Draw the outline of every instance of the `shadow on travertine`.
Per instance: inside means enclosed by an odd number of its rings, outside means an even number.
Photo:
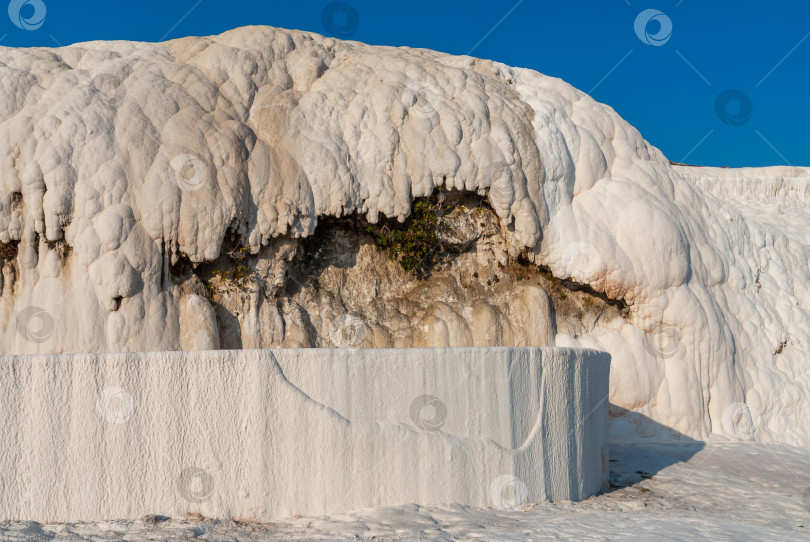
[[[608,493],[632,486],[652,477],[668,467],[678,463],[686,462],[705,447],[705,442],[693,439],[642,414],[628,410],[611,403],[609,407],[611,423],[627,423],[644,428],[644,434],[653,436],[649,438],[640,438],[624,441],[612,435],[610,442],[609,485]]]

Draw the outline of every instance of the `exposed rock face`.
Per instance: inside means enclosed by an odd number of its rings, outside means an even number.
[[[348,345],[536,344],[583,345],[612,353],[611,402],[697,439],[713,434],[810,445],[804,422],[810,415],[810,265],[808,196],[810,171],[798,168],[727,170],[673,166],[615,112],[559,80],[496,63],[420,50],[373,47],[300,32],[252,26],[210,38],[188,38],[160,44],[95,42],[57,49],[0,49],[0,239],[3,257],[0,347],[4,353],[26,353]],[[425,281],[415,280],[373,247],[373,235],[351,225],[408,219],[416,199],[434,197],[438,190],[485,199],[483,225],[457,206],[448,210],[449,231],[439,235],[444,252]],[[631,411],[614,424],[615,433],[648,429]]]
[[[420,280],[388,257],[388,252],[379,250],[357,220],[326,220],[313,236],[303,242],[282,240],[262,249],[256,257],[246,255],[235,261],[225,255],[212,264],[202,264],[193,274],[189,265],[175,280],[194,283],[201,275],[211,286],[211,299],[216,308],[223,348],[312,347],[367,347],[371,348],[447,346],[552,346],[557,326],[548,285],[553,283],[530,264],[518,265],[510,257],[495,214],[480,207],[473,209],[457,207],[446,215],[448,230],[434,249],[439,255],[427,278]],[[224,273],[243,264],[247,270],[245,279],[220,278]],[[593,310],[604,311],[603,302],[595,302]]]

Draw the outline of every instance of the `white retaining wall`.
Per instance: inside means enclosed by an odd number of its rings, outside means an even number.
[[[311,515],[384,505],[451,503],[508,508],[543,500],[582,500],[606,486],[609,355],[591,350],[504,347],[390,350],[339,350],[325,349],[9,356],[0,359],[0,518],[58,522],[140,517],[149,514],[180,516],[195,511],[205,516],[266,520],[298,514]]]

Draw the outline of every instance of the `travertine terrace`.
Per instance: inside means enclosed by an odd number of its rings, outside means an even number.
[[[621,439],[666,428],[700,440],[712,435],[810,446],[807,356],[810,342],[810,215],[807,211],[808,170],[799,168],[724,170],[673,165],[612,110],[558,79],[488,61],[415,49],[378,47],[267,27],[246,27],[213,37],[179,39],[164,43],[96,42],[61,48],[0,49],[0,240],[3,244],[0,348],[4,354],[339,346],[385,347],[534,345],[590,347],[610,352],[614,435]],[[417,199],[435,197],[440,190],[459,200],[480,198],[480,217],[458,204],[448,215],[455,237],[445,241],[457,252],[426,280],[415,280],[384,259],[354,226],[408,218]],[[343,250],[324,269],[306,269],[321,240],[325,250]],[[341,223],[334,231],[318,231],[332,220]],[[237,274],[248,286],[229,287]]]

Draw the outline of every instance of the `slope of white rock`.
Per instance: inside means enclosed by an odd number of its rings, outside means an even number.
[[[139,518],[151,514],[179,517],[194,513],[209,517],[267,521],[298,514],[316,515],[366,507],[445,503],[513,509],[530,502],[583,500],[607,487],[609,355],[587,350],[502,347],[455,349],[307,349],[16,356],[0,358],[0,482],[0,518],[54,522]]]
[[[384,217],[406,218],[414,198],[430,195],[439,186],[485,194],[498,217],[511,259],[521,254],[560,278],[587,285],[630,307],[628,317],[598,318],[577,336],[559,330],[550,341],[558,345],[584,345],[612,353],[611,401],[623,414],[612,427],[616,436],[652,432],[648,418],[696,439],[716,434],[740,440],[773,440],[810,447],[810,216],[806,199],[810,170],[800,168],[729,170],[674,166],[611,109],[556,78],[469,57],[455,57],[425,50],[375,47],[305,33],[261,27],[240,28],[212,38],[187,38],[159,44],[100,41],[56,49],[0,49],[0,242],[18,245],[16,257],[3,265],[0,334],[2,353],[82,352],[216,348],[234,337],[218,334],[217,316],[203,299],[181,290],[169,281],[171,265],[186,257],[195,264],[218,257],[229,228],[255,255],[290,237],[310,236],[323,216],[362,215],[374,222]],[[430,315],[435,332],[427,336],[466,341],[472,318],[443,307]],[[235,315],[240,324],[235,334],[256,337],[260,326],[282,319],[272,305],[250,298],[251,316]],[[269,344],[309,326],[299,310],[264,335]],[[264,277],[271,284],[283,254],[272,252]],[[485,307],[478,313],[497,322],[497,314]],[[540,334],[552,333],[554,325],[539,323]],[[296,336],[283,339],[293,345],[307,342]]]

